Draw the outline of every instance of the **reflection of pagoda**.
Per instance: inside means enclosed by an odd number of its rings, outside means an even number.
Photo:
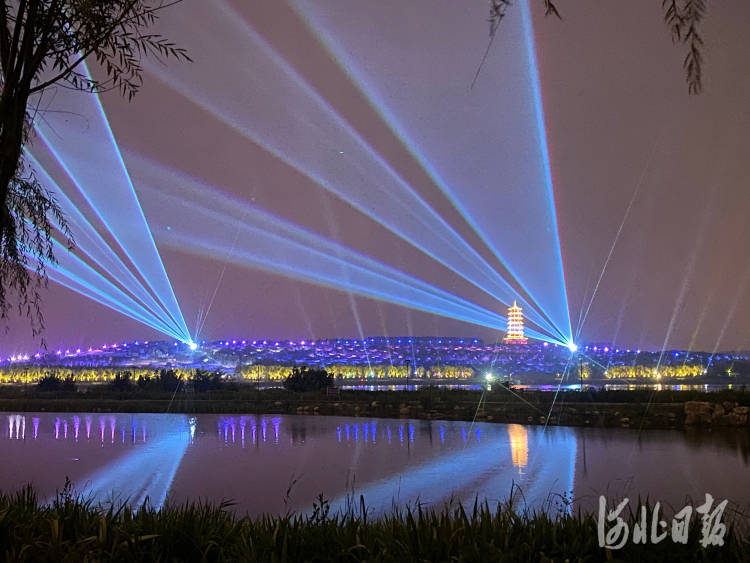
[[[524,335],[523,317],[522,308],[517,305],[515,300],[513,306],[508,308],[507,315],[507,330],[503,342],[506,344],[527,344],[527,339]]]

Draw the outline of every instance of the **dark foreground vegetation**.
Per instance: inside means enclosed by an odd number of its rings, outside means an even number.
[[[7,561],[31,562],[102,561],[251,561],[295,562],[310,561],[381,561],[386,562],[431,561],[527,561],[531,562],[620,560],[625,561],[741,561],[750,559],[750,544],[744,530],[729,524],[721,546],[701,547],[701,519],[692,517],[686,544],[672,542],[671,536],[656,544],[636,545],[630,540],[618,551],[599,547],[596,515],[519,513],[508,504],[493,510],[482,504],[471,507],[452,506],[437,511],[420,509],[397,511],[376,519],[369,516],[362,505],[343,515],[329,513],[327,502],[321,500],[308,515],[269,516],[260,518],[238,517],[231,510],[231,504],[188,504],[155,510],[147,505],[137,509],[95,506],[75,496],[67,487],[50,506],[40,506],[33,491],[29,487],[14,495],[0,495],[0,556]],[[635,521],[632,513],[624,518],[632,531]]]

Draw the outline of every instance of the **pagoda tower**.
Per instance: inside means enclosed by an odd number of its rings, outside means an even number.
[[[508,308],[507,313],[507,329],[506,334],[503,340],[504,344],[527,344],[527,339],[524,335],[524,323],[522,311],[522,308],[518,306],[515,300],[514,301],[513,306]]]

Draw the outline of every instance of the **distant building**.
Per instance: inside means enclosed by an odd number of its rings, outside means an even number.
[[[506,344],[527,344],[527,339],[524,335],[524,323],[522,311],[522,308],[517,305],[515,300],[512,306],[507,309],[507,328],[506,335],[502,341]]]

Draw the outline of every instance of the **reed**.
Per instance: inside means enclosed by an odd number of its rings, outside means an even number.
[[[737,561],[750,559],[748,538],[731,525],[725,536],[725,546],[700,547],[700,521],[693,519],[688,544],[676,544],[668,539],[656,545],[627,545],[623,549],[610,552],[598,546],[596,515],[563,511],[555,515],[547,512],[519,513],[510,503],[491,510],[487,504],[476,503],[470,508],[455,504],[441,509],[397,509],[376,519],[369,516],[363,502],[343,514],[332,514],[325,500],[320,499],[309,514],[252,518],[235,515],[230,503],[188,503],[156,510],[147,504],[134,509],[122,505],[103,507],[76,496],[67,485],[50,505],[41,505],[30,486],[14,494],[0,494],[0,557],[7,561],[378,561],[593,561],[612,560],[669,561]],[[629,514],[631,529],[635,515]]]

